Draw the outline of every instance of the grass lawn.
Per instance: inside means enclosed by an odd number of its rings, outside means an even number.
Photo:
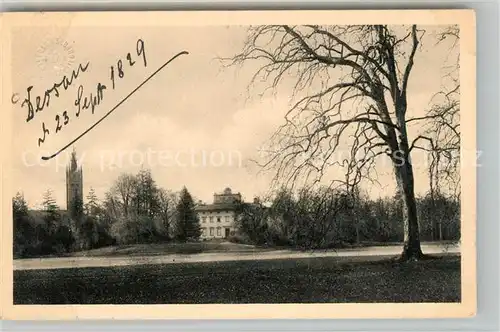
[[[153,256],[173,254],[186,254],[191,255],[201,253],[249,253],[268,252],[281,249],[285,250],[300,251],[300,249],[296,249],[284,246],[276,246],[270,247],[233,243],[225,241],[202,241],[198,242],[178,243],[171,242],[144,244],[121,245],[104,247],[97,249],[68,253],[62,256],[77,257],[83,256],[88,257],[139,256]],[[386,242],[382,243],[376,242],[363,242],[356,244],[341,244],[338,249],[360,249],[372,246],[380,247],[395,246],[402,246],[403,244],[399,242]],[[455,244],[450,241],[443,241],[439,242],[429,242],[423,243],[423,245],[430,244],[445,246]]]
[[[358,258],[317,258],[197,263],[154,265],[143,265],[120,267],[14,271],[14,304],[146,304],[191,303],[305,303],[346,302],[362,303],[373,302],[460,302],[460,257],[449,255],[426,261],[405,263],[393,262],[388,259],[362,257]]]
[[[146,244],[123,245],[105,247],[86,251],[70,253],[66,256],[108,257],[113,256],[151,256],[173,254],[196,254],[204,252],[253,252],[270,251],[274,248],[259,248],[252,245],[237,244],[228,242],[216,241],[180,243],[171,242]]]

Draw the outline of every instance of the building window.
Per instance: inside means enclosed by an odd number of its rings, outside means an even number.
[[[217,217],[217,222],[221,222],[221,217]]]
[[[213,236],[214,234],[214,229],[212,226],[210,229],[210,236]]]
[[[221,228],[219,227],[217,227],[217,236],[220,236],[221,234]]]
[[[210,216],[209,219],[210,223],[214,222],[213,221],[213,216]]]
[[[228,222],[230,221],[230,217],[229,216],[225,216],[225,221]]]
[[[206,235],[206,228],[202,228],[201,231],[202,235]]]
[[[206,216],[203,216],[202,218],[202,222],[205,223],[206,221]]]

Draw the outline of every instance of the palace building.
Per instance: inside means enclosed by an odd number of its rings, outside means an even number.
[[[201,230],[202,230],[201,239],[226,238],[233,234],[235,230],[235,225],[236,211],[238,207],[242,202],[242,198],[240,193],[233,193],[230,188],[226,188],[222,193],[214,193],[213,204],[207,204],[199,203],[195,209],[199,217]]]

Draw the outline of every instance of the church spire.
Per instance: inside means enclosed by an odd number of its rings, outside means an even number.
[[[71,156],[71,171],[75,171],[77,170],[77,166],[76,151],[74,146],[73,149]]]
[[[71,159],[66,172],[66,179],[67,209],[70,210],[74,205],[76,199],[80,202],[83,202],[83,169],[78,167],[77,157],[75,148],[73,146],[73,150],[71,154]]]

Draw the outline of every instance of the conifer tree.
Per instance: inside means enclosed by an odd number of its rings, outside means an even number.
[[[185,186],[181,191],[179,201],[177,205],[177,217],[175,231],[175,235],[176,239],[180,241],[195,240],[199,238],[201,234],[200,224],[199,219],[195,211],[195,205],[192,196],[188,191]]]
[[[47,230],[49,234],[54,234],[59,224],[60,219],[59,208],[53,196],[53,193],[51,189],[48,189],[43,195],[43,199],[42,204],[43,208],[47,213],[44,219],[47,226]]]
[[[97,214],[98,204],[99,204],[97,196],[95,192],[94,188],[91,187],[87,196],[86,195],[87,202],[85,205],[85,210],[86,214],[90,216],[94,216]]]

